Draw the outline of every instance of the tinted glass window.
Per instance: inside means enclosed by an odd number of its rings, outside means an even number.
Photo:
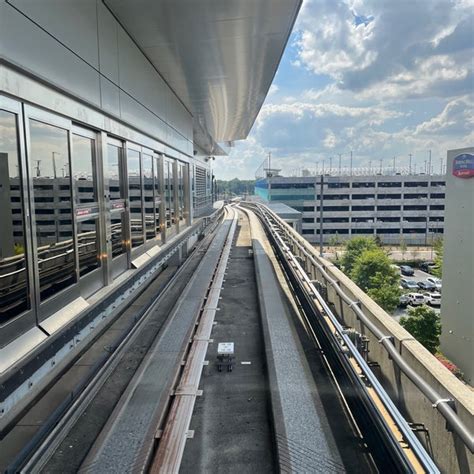
[[[37,252],[40,278],[40,295],[43,300],[63,289],[76,281],[75,260],[75,249],[72,237],[71,188],[69,167],[68,131],[32,120],[30,120],[30,171],[33,177],[33,191],[35,200]],[[45,215],[36,212],[44,209],[53,210],[53,214]],[[52,198],[53,202],[44,202],[35,198]],[[45,186],[52,186],[53,189],[44,190]],[[60,221],[71,222],[67,225]]]
[[[128,150],[127,155],[128,181],[129,195],[130,217],[132,247],[136,247],[144,243],[143,233],[142,212],[142,196],[140,170],[140,152],[133,150]]]
[[[80,276],[82,276],[101,266],[100,254],[100,250],[98,242],[99,232],[99,223],[97,218],[83,221],[77,223],[77,231],[79,260],[79,270]]]
[[[27,260],[26,261],[24,218],[22,184],[20,175],[21,169],[18,151],[17,126],[16,115],[0,110],[0,220],[2,228],[0,235],[0,325],[30,307],[30,301],[28,295]]]
[[[153,156],[143,154],[143,187],[144,199],[145,221],[146,238],[151,239],[155,237],[155,226],[154,203],[154,184],[153,161]]]
[[[73,134],[73,150],[72,175],[75,188],[75,198],[77,204],[93,202],[97,202],[97,196],[96,192],[94,166],[94,161],[95,145],[94,140]]]
[[[122,181],[121,160],[122,149],[110,144],[107,147],[107,159],[104,165],[104,173],[106,181],[109,195],[111,200],[123,198],[123,192],[121,188]]]

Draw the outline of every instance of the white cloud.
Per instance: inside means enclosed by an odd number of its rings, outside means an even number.
[[[337,142],[336,135],[329,129],[325,129],[326,135],[323,141],[324,148],[325,147],[329,149],[333,149],[336,146]]]
[[[461,135],[468,134],[474,130],[474,100],[470,97],[460,97],[449,102],[440,114],[418,125],[413,133],[417,136],[436,135]]]
[[[269,91],[267,96],[271,96],[278,92],[279,91],[279,87],[275,84],[272,84],[270,87]]]
[[[299,63],[314,73],[327,75],[334,79],[340,88],[361,92],[368,90],[364,98],[371,94],[375,88],[381,87],[380,93],[385,99],[392,98],[418,96],[429,93],[439,96],[456,96],[461,88],[466,92],[472,85],[472,32],[472,15],[467,2],[454,2],[450,0],[431,0],[423,2],[398,2],[373,0],[357,1],[313,0],[304,4],[298,25],[301,32],[296,42]],[[356,26],[353,11],[374,16],[373,22]],[[470,37],[470,48],[465,45]]]
[[[311,168],[342,153],[343,163],[348,161],[349,151],[353,150],[355,166],[386,160],[391,163],[394,155],[400,164],[408,164],[408,153],[414,153],[413,162],[421,166],[431,149],[434,161],[446,155],[446,149],[472,146],[474,142],[473,46],[472,33],[474,0],[436,0],[414,1],[370,0],[305,0],[296,27],[296,32],[287,66],[292,72],[279,77],[277,86],[272,87],[248,140],[237,144],[229,158],[217,158],[218,176],[252,178],[255,170],[272,150],[275,165],[290,173],[292,169]],[[292,84],[299,84],[300,77],[307,90],[299,90]],[[314,77],[314,85],[308,85],[308,75]]]

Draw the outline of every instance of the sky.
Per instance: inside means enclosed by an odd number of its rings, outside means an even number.
[[[227,157],[217,157],[213,164],[217,179],[253,179],[257,169],[271,151],[273,168],[279,168],[285,176],[300,173],[302,169],[319,170],[331,162],[336,168],[341,154],[341,167],[349,167],[351,149],[354,167],[376,168],[394,166],[408,168],[411,154],[412,170],[423,171],[431,149],[433,172],[440,172],[447,149],[474,146],[474,0],[304,0],[301,9],[278,70],[263,106],[247,139],[236,142]]]

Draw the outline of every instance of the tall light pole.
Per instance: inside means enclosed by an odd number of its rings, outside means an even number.
[[[341,174],[341,153],[339,153],[339,167],[338,165],[339,169],[339,177]]]
[[[57,173],[56,160],[55,156],[56,154],[60,155],[61,153],[52,151],[52,155],[53,165],[53,171],[54,177],[56,180],[57,176]]]
[[[429,161],[428,174],[431,175],[432,171],[432,161],[431,148],[429,151]]]
[[[410,152],[409,157],[409,173],[411,176],[412,168],[412,155]]]
[[[332,166],[332,155],[329,159],[329,174],[331,174]]]
[[[350,176],[352,176],[353,172],[353,153],[351,149],[350,154]]]
[[[268,155],[268,163],[267,180],[268,196],[268,200],[270,203],[271,197],[271,179],[270,181],[271,175],[271,152],[269,152]]]
[[[323,209],[324,199],[323,194],[324,178],[324,174],[321,174],[320,179],[320,198],[319,202],[320,206],[320,227],[319,225],[320,232],[319,241],[320,253],[320,257],[324,256],[323,255]]]

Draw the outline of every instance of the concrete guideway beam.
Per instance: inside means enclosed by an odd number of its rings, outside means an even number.
[[[318,392],[299,339],[289,314],[290,308],[280,288],[284,279],[282,275],[277,275],[278,264],[270,244],[260,223],[254,213],[246,210],[250,223],[260,308],[264,334],[275,436],[278,442],[278,461],[282,472],[301,469],[300,455],[295,448],[295,444],[315,455],[306,459],[306,469],[315,472],[323,470],[327,472],[344,472],[344,466],[319,398]]]

